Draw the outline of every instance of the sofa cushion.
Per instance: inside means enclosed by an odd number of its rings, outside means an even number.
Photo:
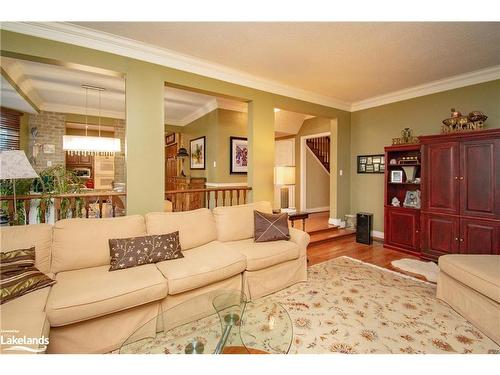
[[[139,236],[146,234],[145,222],[143,216],[136,215],[114,218],[90,219],[67,219],[56,222],[54,226],[54,236],[51,271],[55,273],[59,272],[99,266],[110,265],[110,260],[109,239],[118,238],[123,238]]]
[[[213,241],[205,245],[193,249],[184,253],[184,258],[157,263],[156,265],[161,272],[168,280],[169,290],[169,294],[176,294],[191,290],[223,280],[240,273],[245,270],[246,262],[244,257],[236,252],[231,252],[224,244],[217,241]]]
[[[43,337],[48,338],[50,326],[47,320],[44,309],[46,304],[50,288],[48,287],[30,293],[1,305],[0,310],[2,334],[5,343],[9,337],[14,337],[19,338],[24,336],[28,337],[37,338]],[[15,351],[5,350],[12,345],[5,344],[0,346],[0,352],[7,354],[21,353],[32,354],[31,352],[20,350]],[[31,345],[25,345],[30,348],[42,352],[45,345],[40,345],[35,344]]]
[[[235,241],[254,237],[254,210],[266,213],[272,213],[272,208],[270,203],[265,201],[243,205],[220,207],[216,207],[213,211],[217,232],[217,240],[222,242],[231,241]]]
[[[440,270],[448,275],[480,293],[492,299],[500,304],[500,255],[467,255],[451,254],[442,256],[438,259]]]
[[[35,259],[35,265],[42,273],[50,273],[50,268],[52,241],[52,234],[53,226],[48,224],[32,224],[34,225],[4,227],[0,228],[1,246],[1,251],[4,252],[24,248],[30,248],[34,245],[36,254]]]
[[[210,242],[216,240],[217,235],[214,218],[211,211],[205,208],[195,210],[182,212],[169,212],[165,213],[159,212],[146,214],[145,216],[147,231],[148,234],[161,234],[170,233],[175,231],[179,231],[181,247],[182,251],[184,251]]]
[[[245,256],[247,265],[245,270],[253,271],[262,269],[291,260],[298,259],[300,254],[299,246],[295,242],[289,241],[256,242],[252,239],[251,239],[237,241],[224,243],[227,246],[234,252],[239,253]]]
[[[265,242],[281,240],[289,240],[290,237],[288,225],[288,213],[269,214],[257,211],[254,211],[254,219],[255,231],[254,238],[255,242]]]
[[[179,239],[179,231],[167,234],[142,236],[122,239],[109,239],[111,261],[110,262],[110,271],[134,267],[183,257],[180,246]]]
[[[20,297],[24,295],[49,286],[57,282],[35,268],[35,248],[33,248],[14,250],[1,253],[0,280],[0,290],[1,288],[0,305]]]
[[[51,326],[61,326],[86,320],[113,313],[164,298],[168,293],[167,281],[152,263],[142,266],[109,272],[109,265],[62,272],[58,273],[56,277],[57,283],[52,288],[46,307],[47,313]]]

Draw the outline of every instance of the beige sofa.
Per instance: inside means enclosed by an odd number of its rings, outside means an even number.
[[[464,255],[455,254],[440,256],[439,261],[440,271],[437,284],[437,298],[444,301],[498,344],[500,344],[500,255]]]
[[[50,288],[34,292],[2,305],[0,309],[2,330],[19,330],[15,335],[38,337],[49,334],[50,342],[47,353],[105,353],[118,348],[136,329],[157,316],[159,311],[171,308],[195,296],[213,290],[243,290],[250,299],[258,298],[306,280],[306,249],[309,242],[309,234],[290,227],[291,240],[262,243],[253,243],[253,209],[271,213],[271,205],[267,201],[247,205],[173,213],[153,213],[108,219],[71,219],[58,221],[54,226],[44,224],[1,228],[2,251],[35,246],[38,268],[56,278],[57,283]],[[109,272],[109,239],[173,232],[179,230],[180,240],[184,258]],[[170,322],[154,321],[150,328],[151,333]]]

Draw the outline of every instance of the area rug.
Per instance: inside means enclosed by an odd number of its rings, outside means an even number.
[[[435,298],[435,285],[401,274],[346,257],[341,257],[308,267],[308,280],[256,301],[252,314],[245,315],[241,335],[248,346],[271,353],[313,354],[334,353],[354,354],[389,353],[483,353],[500,354],[500,347],[447,305]],[[186,344],[182,340],[189,333],[181,327],[163,336],[135,343],[127,349],[126,353],[183,353]],[[205,336],[219,334],[221,328],[214,316],[200,320],[198,327],[186,327],[196,332],[197,340],[206,344],[209,353],[213,350]],[[268,307],[281,305],[285,310]],[[292,324],[288,324],[288,314]],[[271,336],[269,330],[275,330]]]
[[[431,261],[427,262],[415,259],[406,258],[397,260],[391,262],[391,265],[396,268],[410,273],[423,276],[429,281],[436,283],[439,272],[439,267],[435,263]]]

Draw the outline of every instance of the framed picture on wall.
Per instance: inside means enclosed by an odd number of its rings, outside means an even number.
[[[175,143],[175,133],[172,133],[165,136],[165,143],[166,145],[170,145]]]
[[[207,137],[203,136],[198,138],[190,140],[190,169],[195,170],[204,170],[206,163],[206,138]]]
[[[230,137],[230,174],[247,174],[248,170],[248,139],[240,137]]]
[[[385,158],[383,154],[378,155],[363,155],[357,156],[357,173],[384,173],[385,169]]]

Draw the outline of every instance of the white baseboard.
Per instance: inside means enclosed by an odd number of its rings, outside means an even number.
[[[384,239],[384,232],[378,231],[373,230],[371,234],[372,234],[372,237],[383,239]]]
[[[309,213],[313,213],[329,211],[330,209],[330,207],[329,206],[325,206],[323,207],[318,207],[310,208],[306,208],[305,212]]]

